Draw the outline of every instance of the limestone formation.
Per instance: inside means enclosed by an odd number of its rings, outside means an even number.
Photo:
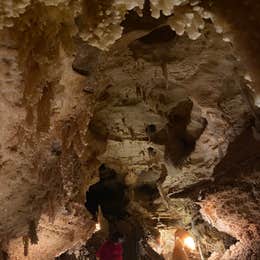
[[[0,214],[0,259],[36,260],[61,259],[92,259],[98,246],[103,242],[108,227],[118,229],[126,235],[124,259],[134,259],[145,254],[152,259],[173,259],[184,234],[190,234],[195,240],[196,250],[185,248],[188,259],[260,259],[260,213],[259,202],[260,198],[259,161],[260,152],[259,67],[259,2],[252,0],[247,1],[197,0],[137,0],[133,1],[123,0],[1,0],[0,7]],[[98,169],[103,162],[124,187],[127,200],[124,210],[128,213],[115,224],[113,218],[116,213],[105,219],[100,212],[101,229],[84,206],[85,194],[89,187],[99,181]]]

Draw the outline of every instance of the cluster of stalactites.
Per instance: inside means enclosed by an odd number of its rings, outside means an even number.
[[[189,37],[194,40],[198,38],[201,34],[200,32],[204,27],[204,19],[208,19],[211,18],[210,13],[205,11],[202,7],[199,6],[200,1],[196,0],[170,0],[166,1],[150,0],[150,9],[152,17],[159,19],[161,13],[166,16],[169,16],[168,23],[171,27],[178,35],[182,35],[186,32]],[[82,38],[86,40],[91,44],[101,49],[106,49],[114,43],[118,39],[121,37],[123,29],[120,25],[124,18],[127,11],[134,10],[141,16],[144,5],[144,0],[137,0],[133,1],[123,0],[114,0],[108,9],[104,10],[102,9],[102,5],[99,6],[99,13],[98,13],[100,21],[96,26],[88,29],[90,30],[81,34]]]
[[[214,24],[218,33],[223,33],[223,26],[217,17],[210,12],[206,10],[201,6],[200,7],[201,0],[166,0],[162,1],[158,0],[149,0],[150,6],[151,16],[157,19],[162,15],[168,17],[167,24],[180,36],[186,33],[190,39],[195,40],[199,38],[203,29],[204,29],[206,19],[210,19]],[[142,16],[142,12],[145,0],[135,0],[131,1],[125,0],[113,0],[109,7],[103,8],[102,4],[99,4],[98,9],[99,10],[97,15],[99,22],[92,27],[88,28],[88,30],[81,34],[81,37],[86,40],[92,45],[101,49],[105,50],[121,37],[123,30],[121,23],[124,19],[127,12],[131,10],[136,11],[139,16]],[[228,37],[224,37],[225,40]]]
[[[123,30],[121,23],[125,18],[126,13],[131,10],[135,10],[141,17],[145,0],[121,0],[101,1],[98,0],[94,1],[76,1],[77,10],[72,10],[74,16],[78,16],[81,12],[87,22],[83,24],[83,28],[79,28],[80,34],[81,37],[90,44],[103,50],[108,49],[115,41],[121,37]],[[156,0],[150,0],[150,9],[152,17],[157,18],[157,19],[162,15],[168,16],[168,23],[171,27],[179,35],[183,35],[185,32],[193,40],[197,39],[200,35],[205,25],[205,19],[210,19],[214,21],[215,17],[210,13],[204,10],[204,8],[200,6],[200,0],[166,0],[162,1]],[[13,19],[18,17],[24,13],[29,6],[33,4],[30,0],[2,0],[0,4],[0,30],[4,27],[11,27],[13,24]],[[72,2],[76,0],[39,0],[37,1],[48,6],[54,6],[58,8],[66,6],[72,6]],[[85,14],[84,3],[89,10]],[[221,33],[221,28],[217,25],[217,31]]]

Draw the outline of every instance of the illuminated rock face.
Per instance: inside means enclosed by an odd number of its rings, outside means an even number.
[[[84,206],[84,192],[98,180],[97,168],[102,162],[115,170],[128,187],[129,203],[128,210],[131,217],[151,233],[158,228],[162,236],[162,251],[169,260],[171,256],[171,246],[166,236],[173,236],[178,227],[189,229],[201,246],[204,256],[213,259],[245,259],[249,257],[259,258],[259,142],[252,136],[251,127],[254,116],[257,125],[258,110],[245,102],[245,93],[249,93],[247,101],[258,103],[258,51],[258,4],[254,1],[240,2],[218,0],[213,4],[207,1],[142,1],[67,1],[16,1],[4,0],[0,5],[0,211],[0,254],[8,253],[11,259],[52,259],[71,248],[80,247],[93,233],[95,226]],[[251,75],[252,82],[244,81],[245,74]],[[256,90],[255,94],[250,92],[246,83]],[[249,19],[245,19],[243,9],[247,11]]]

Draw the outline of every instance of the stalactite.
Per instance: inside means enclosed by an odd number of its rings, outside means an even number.
[[[168,79],[168,74],[167,63],[165,62],[163,62],[162,65],[161,65],[164,78],[165,82],[166,89],[168,89],[168,84],[169,86]]]
[[[24,252],[24,256],[28,256],[29,250],[29,237],[26,235],[27,236],[23,236],[23,242]]]
[[[38,244],[39,238],[38,240],[37,230],[37,226],[35,222],[35,220],[30,220],[29,223],[28,238],[29,236],[31,244]]]
[[[55,206],[54,204],[55,200],[54,196],[50,195],[48,197],[48,213],[49,221],[50,223],[54,223],[55,219]]]

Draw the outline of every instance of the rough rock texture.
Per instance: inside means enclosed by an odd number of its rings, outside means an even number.
[[[115,170],[128,186],[129,215],[143,227],[144,234],[161,233],[161,244],[158,249],[152,234],[149,238],[150,244],[167,259],[171,259],[175,230],[183,227],[192,233],[204,256],[213,259],[256,259],[260,258],[259,245],[260,224],[259,219],[259,151],[258,130],[259,112],[254,105],[258,105],[259,32],[258,5],[255,1],[194,1],[190,0],[160,1],[127,0],[101,1],[76,1],[72,0],[42,1],[3,0],[0,4],[0,171],[0,255],[3,259],[8,252],[10,259],[52,259],[69,249],[80,248],[93,233],[94,224],[84,206],[84,192],[98,180],[97,168],[102,161]]]
[[[63,210],[63,212],[57,212],[57,217],[53,223],[51,223],[47,216],[41,218],[41,220],[38,225],[37,230],[39,242],[36,244],[26,246],[21,246],[22,243],[25,243],[26,239],[17,238],[17,239],[11,241],[8,251],[10,259],[52,259],[56,256],[60,255],[64,251],[73,246],[77,243],[83,243],[88,239],[90,234],[94,231],[93,223],[84,217],[85,213],[83,208],[83,210],[76,212],[82,216],[78,217],[73,215],[67,211]],[[24,256],[25,250],[29,251],[28,252],[28,256]]]
[[[84,194],[83,185],[86,180],[86,176],[81,175],[80,153],[85,144],[81,141],[87,126],[91,109],[82,109],[88,106],[90,108],[92,102],[90,98],[86,96],[82,90],[85,86],[86,80],[71,70],[72,58],[66,56],[65,52],[60,48],[59,66],[53,69],[51,75],[56,77],[55,81],[50,77],[42,82],[41,76],[42,70],[35,71],[38,63],[34,62],[32,67],[26,67],[27,72],[23,72],[20,68],[19,52],[7,31],[1,43],[1,155],[1,224],[0,235],[4,248],[10,239],[27,235],[30,221],[34,221],[37,224],[41,218],[49,218],[52,223],[57,215],[57,221],[69,222],[72,217],[78,215],[82,210],[83,206],[78,207],[71,202],[81,200]],[[83,220],[76,225],[84,227],[88,224],[87,231],[94,225],[82,215]],[[46,221],[40,221],[42,229],[38,231],[42,234],[49,225]],[[75,236],[76,241],[80,238],[86,239],[87,235],[85,231]],[[61,212],[66,211],[67,220],[56,212]],[[59,253],[59,249],[55,248],[55,254]],[[19,238],[21,248],[23,239]],[[45,71],[46,78],[50,74]],[[73,244],[73,236],[69,241]],[[60,249],[65,246],[61,243]],[[57,229],[58,234],[62,232]],[[46,259],[43,254],[42,259]]]
[[[203,202],[201,211],[203,216],[220,231],[227,233],[240,240],[228,250],[222,257],[222,259],[237,259],[239,258],[244,259],[250,258],[257,259],[259,256],[259,243],[260,239],[259,234],[260,228],[258,219],[259,211],[259,199],[252,200],[251,194],[242,192],[237,188],[217,193],[206,198],[205,202]],[[245,206],[240,207],[241,203]]]

